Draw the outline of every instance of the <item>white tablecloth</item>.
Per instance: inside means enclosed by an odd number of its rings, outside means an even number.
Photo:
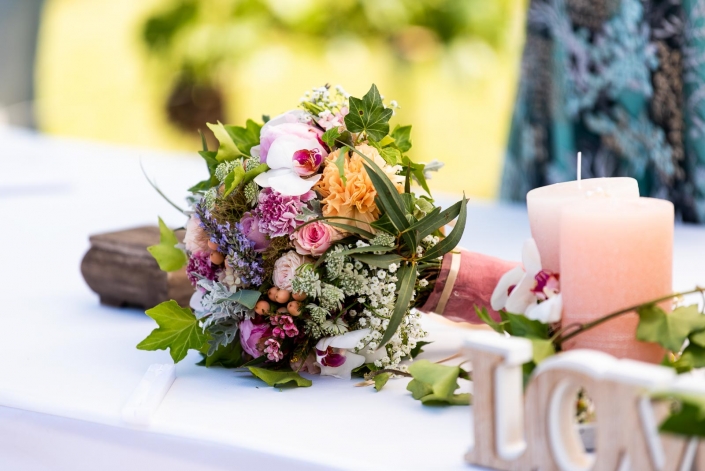
[[[4,301],[0,319],[0,470],[86,470],[135,469],[165,470],[298,469],[469,469],[462,462],[470,437],[470,413],[467,407],[428,408],[411,399],[404,380],[391,380],[383,391],[353,387],[354,381],[314,377],[314,387],[278,391],[241,372],[195,366],[200,357],[193,353],[177,366],[177,378],[149,426],[139,430],[120,421],[120,410],[151,363],[170,363],[169,353],[136,351],[135,346],[156,325],[140,311],[103,307],[82,280],[78,267],[90,234],[156,222],[157,214],[174,226],[183,224],[183,217],[154,193],[140,173],[139,160],[173,200],[181,202],[185,189],[204,176],[205,166],[199,158],[44,137],[13,129],[0,132],[0,284]],[[530,235],[525,208],[477,202],[471,205],[463,247],[505,258],[518,259],[522,241]],[[705,229],[681,226],[676,229],[674,287],[686,289],[705,282]],[[430,318],[426,323],[434,344],[428,347],[427,358],[437,358],[457,352],[464,330]]]

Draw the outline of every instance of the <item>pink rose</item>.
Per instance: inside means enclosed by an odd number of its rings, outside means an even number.
[[[295,232],[291,236],[294,241],[294,245],[298,253],[304,255],[320,256],[330,247],[332,242],[337,239],[337,232],[329,225],[321,221],[315,221],[304,226]]]
[[[290,136],[317,141],[318,137],[322,135],[322,131],[303,122],[306,116],[302,110],[293,110],[274,118],[265,124],[260,131],[260,144],[258,150],[261,162],[266,164],[269,150],[274,141],[280,137],[286,136]]]
[[[266,324],[254,324],[251,319],[246,319],[241,322],[239,327],[241,344],[244,351],[255,358],[261,356],[262,352],[258,350],[258,345],[262,337],[270,335],[270,326]]]
[[[275,262],[273,274],[273,282],[277,287],[288,291],[292,291],[292,286],[291,284],[296,271],[302,264],[311,262],[310,259],[299,254],[294,251],[289,251],[282,256]]]
[[[260,221],[258,217],[249,212],[246,212],[240,222],[243,233],[247,239],[255,243],[254,250],[258,252],[262,252],[269,247],[270,241],[264,233],[260,232],[259,227]]]
[[[209,254],[211,251],[207,245],[209,238],[201,226],[199,218],[194,214],[192,214],[189,219],[186,225],[186,231],[183,242],[186,250],[192,253],[199,252],[205,252]]]

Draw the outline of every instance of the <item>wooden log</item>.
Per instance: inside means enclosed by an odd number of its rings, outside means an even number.
[[[137,307],[147,309],[167,300],[173,299],[183,306],[187,306],[194,289],[187,278],[185,268],[175,272],[166,273],[160,270],[158,265],[146,247],[159,243],[159,229],[155,226],[145,226],[125,230],[94,235],[89,238],[91,246],[81,262],[81,272],[88,286],[99,295],[101,304],[122,307]],[[177,233],[180,242],[183,238],[183,230]]]

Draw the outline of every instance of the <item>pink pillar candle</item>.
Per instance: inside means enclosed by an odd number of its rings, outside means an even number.
[[[634,178],[618,177],[614,178],[597,178],[559,183],[534,189],[527,193],[527,201],[531,232],[539,251],[543,268],[554,273],[558,273],[560,266],[559,243],[559,233],[561,213],[563,208],[572,206],[593,194],[599,194],[614,198],[639,198],[639,191],[637,182]]]
[[[673,204],[668,201],[650,198],[624,199],[594,197],[566,208],[561,213],[560,234],[560,280],[564,306],[562,321],[564,327],[577,323],[586,323],[613,312],[667,295],[672,292],[672,270],[674,211]],[[665,352],[656,344],[641,342],[635,339],[638,315],[631,312],[578,335],[564,344],[564,349],[587,348],[599,350],[621,358],[628,358],[656,363],[661,361]]]

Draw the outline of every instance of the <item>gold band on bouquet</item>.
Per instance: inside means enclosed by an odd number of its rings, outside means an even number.
[[[453,252],[451,255],[451,261],[449,273],[442,292],[437,306],[435,312],[440,315],[443,314],[454,287],[459,272],[461,261],[461,252]]]

